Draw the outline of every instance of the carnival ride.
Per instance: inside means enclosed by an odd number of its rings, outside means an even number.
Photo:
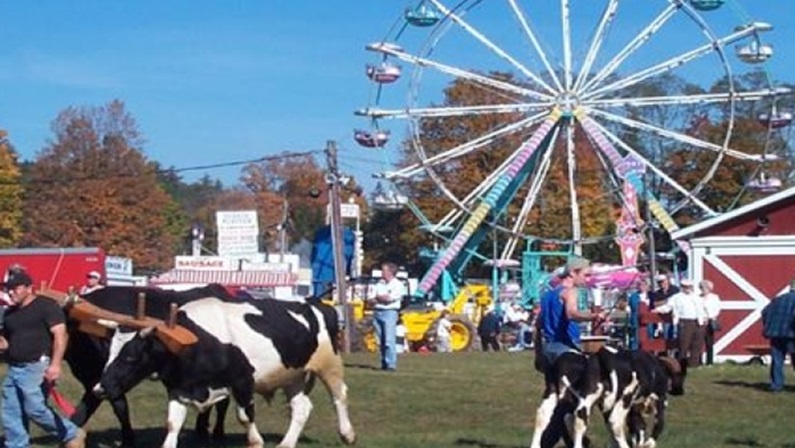
[[[414,294],[421,296],[437,291],[445,301],[455,296],[455,283],[469,263],[490,261],[494,267],[522,265],[524,297],[537,297],[542,257],[578,254],[589,244],[613,240],[620,248],[624,267],[634,268],[649,226],[671,232],[679,229],[680,214],[699,219],[727,211],[710,205],[711,180],[726,175],[727,162],[741,171],[744,183],[732,206],[748,191],[769,193],[781,187],[782,152],[787,149],[792,115],[785,100],[790,90],[777,84],[764,65],[775,53],[766,38],[774,26],[749,18],[733,0],[662,0],[642,3],[616,0],[551,2],[510,0],[504,2],[423,0],[411,3],[384,38],[365,47],[377,57],[365,70],[373,88],[368,105],[357,112],[370,126],[355,130],[354,138],[361,146],[388,153],[395,122],[408,123],[408,137],[400,143],[412,154],[378,176],[391,184],[384,207],[409,207],[438,244],[431,265]],[[564,192],[571,214],[567,228],[534,234],[532,224],[544,220],[550,205],[549,191]],[[600,200],[617,216],[612,234],[591,234],[583,223]],[[498,158],[495,168],[474,183],[457,171],[472,158]],[[443,211],[422,209],[421,195],[442,195],[449,207]],[[459,84],[483,94],[455,100],[441,93]],[[753,121],[760,136],[752,146],[736,130]],[[584,196],[584,184],[588,178],[597,179],[601,195]],[[596,159],[599,173],[578,169],[586,158]],[[489,126],[469,126],[475,118],[489,118]],[[407,92],[408,104],[401,104],[394,92]],[[450,135],[433,135],[442,124]],[[495,251],[484,250],[490,238]],[[698,83],[714,83],[709,90]]]

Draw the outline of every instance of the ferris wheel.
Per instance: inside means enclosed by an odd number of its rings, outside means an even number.
[[[627,228],[637,229],[644,222],[637,209],[636,197],[644,198],[653,221],[669,232],[679,229],[676,214],[688,208],[690,216],[709,217],[728,210],[716,210],[706,198],[714,180],[739,175],[745,183],[741,191],[773,192],[783,185],[775,166],[781,162],[793,116],[785,100],[791,91],[778,85],[764,64],[775,54],[767,39],[774,26],[749,18],[732,0],[661,0],[642,2],[611,0],[547,0],[461,1],[423,0],[410,4],[384,38],[367,46],[376,60],[365,71],[373,86],[369,104],[357,112],[369,125],[355,131],[354,139],[365,148],[382,149],[393,143],[395,132],[408,128],[407,139],[397,138],[410,153],[400,166],[379,174],[415,205],[429,192],[443,196],[448,209],[423,210],[421,204],[412,207],[426,227],[448,243],[418,287],[426,293],[455,260],[476,248],[486,232],[498,231],[506,237],[499,259],[512,260],[520,242],[529,239],[571,244],[575,251],[606,236],[590,234],[586,224],[599,211],[620,212],[626,224],[608,238],[622,238]],[[556,234],[533,235],[532,223],[542,221],[554,201],[564,201],[569,223]],[[464,174],[466,164],[486,161],[491,165],[481,177]],[[608,204],[607,208],[594,208],[595,203]]]

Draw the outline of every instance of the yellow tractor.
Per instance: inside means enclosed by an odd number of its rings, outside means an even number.
[[[450,312],[448,319],[452,322],[450,346],[453,351],[465,351],[470,349],[475,341],[476,327],[485,311],[492,303],[490,286],[479,284],[471,284],[462,287],[455,298],[443,306],[425,302],[410,301],[403,306],[400,313],[401,320],[406,330],[406,339],[411,350],[419,350],[423,348],[430,350],[435,350],[437,325],[443,309]],[[368,300],[367,291],[373,290],[368,285],[377,279],[358,280],[360,287],[354,286],[354,293],[351,302],[354,311],[355,331],[353,346],[355,350],[378,352],[378,344],[373,325],[372,312],[367,306]]]

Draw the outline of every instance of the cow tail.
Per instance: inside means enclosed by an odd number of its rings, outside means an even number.
[[[338,353],[340,345],[340,338],[341,334],[340,330],[339,319],[336,309],[324,304],[316,305],[322,314],[328,334],[330,340],[335,353]]]

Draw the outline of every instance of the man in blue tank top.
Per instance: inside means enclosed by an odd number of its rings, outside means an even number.
[[[537,322],[543,354],[547,361],[547,366],[551,366],[560,355],[570,350],[581,351],[581,340],[578,322],[590,322],[604,319],[604,313],[598,314],[578,310],[578,293],[577,288],[586,286],[587,281],[591,274],[590,260],[579,257],[572,257],[567,263],[563,271],[560,275],[560,284],[555,288],[545,293],[541,299],[541,311]]]

